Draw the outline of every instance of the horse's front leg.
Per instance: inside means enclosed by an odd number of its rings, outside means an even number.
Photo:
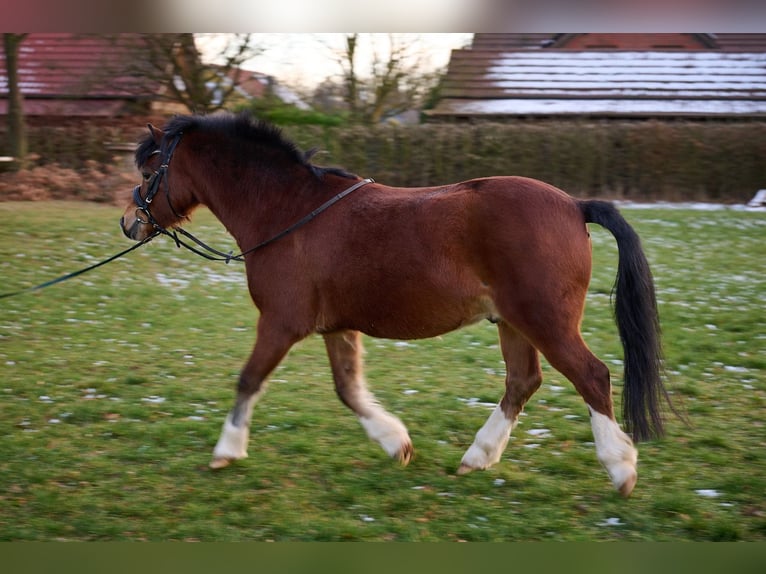
[[[362,344],[360,332],[348,330],[324,335],[325,342],[333,374],[336,391],[341,401],[356,414],[369,437],[380,444],[387,454],[404,465],[408,464],[414,451],[406,426],[396,417],[385,410],[367,389],[363,375],[362,358]]]
[[[233,408],[226,417],[220,437],[214,449],[210,467],[215,469],[224,467],[234,460],[246,458],[250,424],[253,408],[265,389],[265,382],[267,377],[279,363],[291,347],[300,337],[291,335],[281,330],[272,328],[267,320],[261,317],[258,326],[257,341],[249,359],[241,372],[238,383],[236,400]]]

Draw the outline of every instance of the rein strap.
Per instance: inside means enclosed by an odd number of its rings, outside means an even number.
[[[179,227],[171,233],[163,228],[158,229],[158,232],[171,237],[178,247],[182,247],[209,260],[218,261],[224,261],[227,265],[231,260],[244,261],[245,256],[268,245],[277,241],[311,221],[321,213],[339,201],[364,185],[375,182],[372,178],[366,178],[356,183],[327,201],[295,223],[272,237],[236,255],[222,252],[206,244],[189,232]],[[183,235],[208,253],[199,250],[180,239],[177,234]]]

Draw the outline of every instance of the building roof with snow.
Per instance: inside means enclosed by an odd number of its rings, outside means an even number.
[[[760,44],[749,38],[727,38],[729,46],[747,46],[761,51],[739,51],[717,47],[714,35],[669,34],[644,36],[628,34],[622,43],[634,49],[618,49],[620,33],[608,35],[608,40],[597,35],[553,35],[549,40],[537,35],[525,44],[515,39],[504,44],[502,38],[491,38],[492,34],[477,34],[472,48],[453,51],[440,102],[428,114],[433,118],[489,118],[536,116],[647,117],[766,117],[766,38]],[[651,42],[664,42],[663,49],[656,48]],[[597,48],[587,48],[589,42],[600,42]],[[566,48],[564,40],[574,47]]]

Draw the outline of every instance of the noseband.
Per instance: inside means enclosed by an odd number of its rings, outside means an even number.
[[[135,186],[132,196],[133,200],[137,207],[137,220],[143,224],[150,224],[158,231],[164,232],[165,230],[154,218],[151,214],[149,209],[150,205],[159,191],[162,182],[164,179],[166,197],[170,208],[174,215],[180,219],[184,219],[182,215],[178,214],[171,204],[169,193],[169,187],[167,179],[167,171],[174,152],[181,138],[182,133],[178,133],[165,150],[155,150],[152,154],[162,154],[161,164],[159,168],[155,171],[150,180],[147,195],[142,198],[140,193],[141,185]],[[138,213],[140,213],[147,218],[143,219]]]

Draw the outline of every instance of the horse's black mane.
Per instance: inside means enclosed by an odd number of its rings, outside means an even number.
[[[170,142],[179,134],[195,131],[208,131],[221,133],[231,137],[281,149],[296,162],[307,167],[320,179],[326,173],[352,178],[356,176],[340,168],[314,166],[309,159],[317,152],[316,148],[303,153],[295,143],[284,137],[280,128],[266,121],[254,118],[251,114],[244,112],[239,114],[191,115],[181,115],[173,117],[162,129],[165,133],[164,142]],[[137,167],[145,164],[153,153],[160,149],[149,134],[140,141],[135,154],[135,160]]]

